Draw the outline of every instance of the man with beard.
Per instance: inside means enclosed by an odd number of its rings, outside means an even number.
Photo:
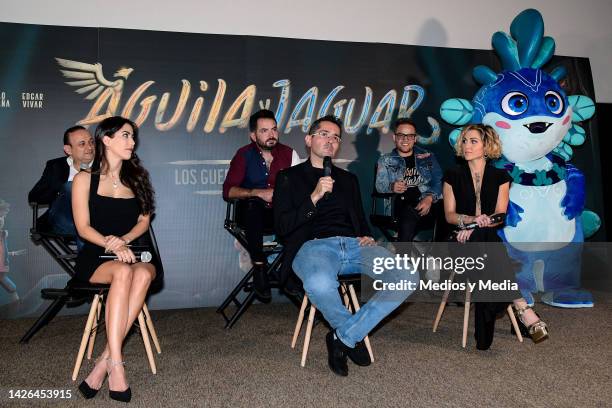
[[[276,178],[279,171],[299,163],[299,157],[293,149],[278,142],[279,137],[276,120],[273,112],[269,110],[260,110],[252,115],[249,120],[249,126],[251,143],[240,148],[232,159],[223,187],[223,196],[224,200],[233,199],[240,199],[238,210],[239,218],[238,223],[245,228],[248,251],[254,266],[254,292],[260,300],[265,302],[271,300],[271,293],[266,270],[266,261],[263,251],[263,232],[265,228],[273,226],[273,220],[272,201]]]

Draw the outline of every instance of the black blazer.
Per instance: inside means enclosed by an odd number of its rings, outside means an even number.
[[[281,281],[284,282],[291,272],[291,265],[295,256],[304,242],[314,239],[312,229],[314,217],[317,211],[316,206],[311,202],[310,196],[315,186],[310,183],[307,171],[311,165],[308,160],[303,163],[280,171],[277,177],[273,197],[274,219],[275,231],[285,249],[283,264],[281,270]],[[334,191],[339,191],[350,196],[352,205],[347,208],[356,236],[370,236],[371,232],[367,223],[362,204],[358,180],[354,174],[333,165],[331,177],[335,180]]]
[[[40,204],[51,204],[55,199],[63,184],[65,184],[68,179],[70,170],[65,156],[47,161],[44,171],[40,179],[28,194],[28,202],[36,202]]]

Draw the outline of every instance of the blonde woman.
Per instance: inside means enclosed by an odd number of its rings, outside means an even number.
[[[503,221],[496,222],[490,218],[495,214],[505,214],[509,203],[509,190],[512,179],[505,170],[495,168],[487,160],[501,158],[501,145],[499,137],[491,126],[477,124],[464,127],[456,143],[455,149],[458,156],[466,161],[447,171],[444,177],[443,192],[445,216],[447,222],[460,228],[455,239],[460,243],[471,242],[501,242],[496,230],[503,227]],[[496,314],[504,310],[508,304],[501,302],[476,302],[476,312],[475,335],[477,342],[477,348],[485,350],[489,348],[492,342]],[[529,306],[518,290],[504,293],[512,295],[514,307],[524,332],[536,343],[548,339],[547,326]],[[515,282],[514,271],[510,266],[511,261],[503,247],[491,247],[503,260],[496,269],[496,277],[501,277]],[[464,225],[476,223],[478,228],[470,229],[463,229]]]

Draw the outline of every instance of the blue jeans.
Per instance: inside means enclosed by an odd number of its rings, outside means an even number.
[[[71,202],[71,186],[72,182],[69,181],[64,184],[60,190],[56,199],[52,202],[48,211],[49,215],[49,224],[53,233],[65,235],[71,235],[76,237],[77,248],[80,250],[84,244],[82,240],[80,240],[74,223]]]
[[[413,290],[379,290],[356,314],[351,314],[344,305],[338,292],[338,276],[349,274],[364,274],[383,281],[391,283],[413,281],[413,287],[417,287],[419,276],[409,270],[391,269],[379,274],[374,273],[373,268],[374,258],[395,257],[388,250],[379,246],[368,246],[360,247],[357,239],[349,237],[330,237],[332,238],[310,240],[302,245],[291,266],[302,281],[306,294],[336,332],[341,341],[349,347],[353,347],[360,341],[383,319],[399,306],[411,294]]]

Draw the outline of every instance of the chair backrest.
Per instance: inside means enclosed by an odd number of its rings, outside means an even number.
[[[378,166],[377,162],[374,166],[374,182],[372,187],[371,198],[372,199],[371,206],[371,215],[380,216],[384,215],[379,212],[377,204],[380,200],[387,200],[387,199],[391,200],[391,210],[393,210],[394,201],[395,195],[392,193],[381,193],[377,191],[376,186],[376,178]],[[389,217],[393,218],[392,215]],[[390,212],[393,214],[393,211]]]
[[[160,263],[159,268],[160,266],[161,271],[158,271],[158,273],[164,273],[162,257],[161,256],[156,238],[152,224],[150,224],[149,229],[148,231],[151,243],[152,248],[150,249],[153,251],[153,255],[157,255],[158,260],[159,258]]]

